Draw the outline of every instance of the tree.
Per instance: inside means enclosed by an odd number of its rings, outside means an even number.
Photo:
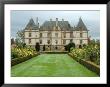
[[[94,47],[95,43],[95,39],[91,39],[93,40],[90,40],[89,45],[93,45]]]
[[[38,42],[36,42],[35,48],[37,52],[40,50],[40,46]]]
[[[69,44],[64,46],[66,51],[69,51],[70,52],[71,47],[75,48],[75,43],[72,42],[72,39]]]
[[[64,46],[66,51],[68,50],[67,45]]]
[[[43,45],[43,51],[45,51],[45,45]]]
[[[70,53],[70,49],[71,47],[75,48],[75,43],[71,42],[68,44],[68,50]]]
[[[22,45],[19,39],[17,37],[15,40],[16,45],[21,48],[22,46]]]
[[[100,40],[98,39],[97,38],[96,43],[99,47],[100,45]]]
[[[19,30],[17,33],[17,38],[22,42],[24,42],[24,30]]]
[[[80,50],[82,47],[82,45],[79,45]]]
[[[26,43],[23,43],[23,48],[26,47]]]
[[[11,41],[11,45],[14,44],[15,44],[14,38],[12,38]]]

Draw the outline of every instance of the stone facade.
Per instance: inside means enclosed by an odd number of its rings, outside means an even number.
[[[51,18],[50,21],[46,21],[40,26],[39,27],[38,18],[37,19],[36,25],[33,19],[31,18],[28,23],[24,30],[24,36],[25,34],[24,40],[26,44],[26,45],[35,46],[36,42],[39,42],[40,44],[41,50],[44,44],[45,45],[47,50],[64,50],[64,46],[68,44],[68,42],[69,44],[71,39],[75,44],[77,46],[85,44],[88,44],[88,30],[84,23],[83,22],[81,18],[79,18],[79,21],[76,27],[75,26],[73,27],[70,25],[68,21],[64,21],[64,20],[63,18],[60,22],[57,17],[55,21],[51,21],[53,20]]]

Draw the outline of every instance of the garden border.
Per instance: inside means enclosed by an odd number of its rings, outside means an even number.
[[[78,62],[90,70],[96,73],[100,76],[100,66],[97,65],[92,63],[93,62],[85,61],[84,59],[80,59],[74,58],[73,57],[72,55],[68,53],[68,55],[74,59]]]
[[[15,58],[11,60],[11,66],[13,66],[23,62],[32,58],[33,57],[37,56],[41,53],[38,53],[32,56],[28,56],[23,58]]]

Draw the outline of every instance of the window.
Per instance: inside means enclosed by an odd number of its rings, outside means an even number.
[[[63,40],[63,44],[66,44],[66,40]]]
[[[47,43],[50,44],[50,40],[47,40]]]
[[[55,33],[55,37],[58,37],[58,33]]]
[[[63,37],[66,38],[66,32],[64,32]]]
[[[42,44],[42,40],[40,40],[40,44]]]
[[[73,41],[73,39],[71,39],[70,42],[71,44]]]
[[[70,33],[70,38],[74,37],[73,36],[73,32]]]
[[[55,43],[58,44],[58,40],[55,40]]]
[[[82,37],[82,31],[80,34],[80,37]]]
[[[51,33],[47,33],[47,37],[51,37]]]
[[[56,45],[55,49],[57,50],[58,48]]]
[[[82,44],[82,40],[80,40],[80,44]]]
[[[29,37],[31,37],[31,33],[29,31]]]
[[[31,39],[29,39],[29,44],[31,44]]]
[[[40,37],[42,37],[42,33],[40,33]]]

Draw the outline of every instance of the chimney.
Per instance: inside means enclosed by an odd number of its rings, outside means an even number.
[[[49,20],[52,21],[52,19]]]
[[[58,26],[58,18],[56,18],[56,26]]]
[[[38,24],[38,28],[40,28],[39,22]]]
[[[38,27],[38,16],[36,19],[36,24]]]

